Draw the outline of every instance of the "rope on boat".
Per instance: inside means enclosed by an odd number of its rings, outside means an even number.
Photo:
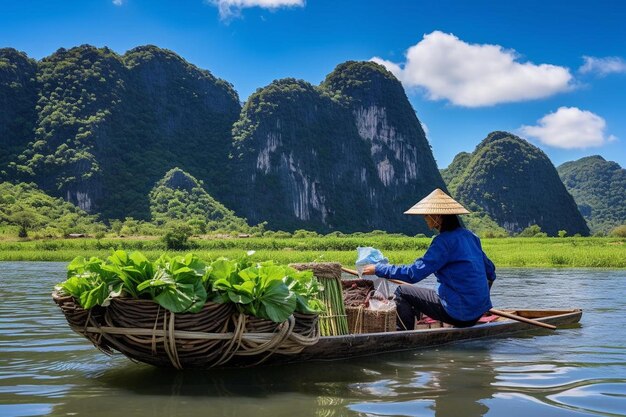
[[[230,319],[235,323],[234,331],[226,332],[209,332],[176,330],[176,314],[162,310],[163,314],[162,326],[157,328],[158,318],[152,328],[101,326],[91,322],[83,326],[69,325],[73,330],[82,335],[98,335],[109,341],[114,347],[132,358],[141,360],[142,353],[128,345],[141,344],[148,340],[151,352],[156,355],[160,346],[163,350],[171,365],[178,370],[185,367],[179,355],[179,350],[192,343],[202,341],[215,341],[222,342],[219,359],[210,365],[214,366],[227,364],[233,356],[242,356],[261,357],[258,361],[251,363],[252,366],[261,363],[274,354],[289,355],[300,353],[305,347],[315,345],[319,340],[320,336],[316,319],[308,332],[302,333],[295,332],[296,320],[292,314],[287,321],[275,325],[276,331],[272,332],[265,331],[261,332],[249,331],[246,325],[250,318],[243,314],[237,313],[233,314]],[[95,343],[93,337],[87,337]]]

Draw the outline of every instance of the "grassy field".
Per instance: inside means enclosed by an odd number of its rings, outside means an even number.
[[[260,260],[272,259],[281,263],[323,261],[336,261],[348,266],[355,264],[357,246],[372,246],[378,248],[394,263],[409,263],[424,253],[430,243],[430,238],[420,238],[389,236],[347,237],[289,238],[193,239],[187,252],[193,252],[206,259],[222,256],[235,257],[249,250],[256,250],[255,257]],[[626,268],[626,239],[622,238],[506,238],[482,240],[484,250],[498,267],[583,267]],[[163,243],[155,238],[106,238],[101,240],[91,239],[58,239],[23,241],[17,240],[0,240],[0,261],[69,261],[77,256],[92,256],[107,257],[114,249],[140,250],[150,258],[155,258],[166,251]]]

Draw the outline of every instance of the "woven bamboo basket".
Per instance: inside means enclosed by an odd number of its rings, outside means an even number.
[[[396,331],[396,311],[395,306],[389,310],[370,310],[363,306],[361,307],[346,307],[346,311],[348,316],[348,323],[350,328],[350,332],[354,334],[370,333],[389,332]]]
[[[200,312],[174,314],[150,300],[123,298],[114,298],[107,307],[95,307],[87,312],[70,296],[61,296],[55,292],[52,297],[64,314],[71,328],[91,341],[96,347],[109,354],[116,350],[133,360],[161,367],[203,369],[219,366],[226,366],[236,356],[249,357],[249,360],[237,360],[237,365],[249,365],[258,364],[274,354],[297,354],[305,347],[317,343],[319,336],[317,315],[305,315],[294,313],[283,324],[240,314],[231,303],[222,304],[207,302]]]
[[[54,302],[59,306],[66,318],[72,330],[85,337],[99,349],[108,354],[112,353],[111,347],[99,332],[87,331],[88,327],[98,327],[104,324],[104,318],[105,310],[103,307],[97,306],[88,311],[82,308],[72,296],[61,296],[56,290],[52,295]]]
[[[368,308],[369,297],[374,293],[374,286],[372,281],[359,279],[361,280],[345,280],[342,282],[348,323],[350,333],[356,334],[367,333],[390,332],[396,330],[396,309],[394,304],[390,310],[372,310]]]
[[[229,330],[231,317],[234,311],[234,305],[207,302],[200,312],[194,313],[173,314],[150,300],[114,298],[106,309],[105,316],[105,326],[125,330],[119,334],[104,333],[107,340],[114,348],[132,359],[157,366],[173,366],[177,368],[200,368],[217,363],[224,353],[228,340],[212,338],[202,338],[201,334],[210,334],[225,333]],[[176,332],[191,332],[198,333],[197,337],[189,338],[177,337]]]
[[[317,315],[294,313],[286,322],[278,323],[266,319],[245,315],[238,315],[237,325],[243,324],[245,330],[243,334],[248,334],[250,337],[240,339],[235,355],[251,358],[246,363],[250,365],[260,363],[274,354],[282,354],[287,355],[300,352],[304,346],[312,345],[319,340],[318,319]],[[253,335],[272,335],[272,337],[263,337],[257,338]]]

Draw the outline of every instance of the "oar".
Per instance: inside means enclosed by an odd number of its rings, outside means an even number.
[[[492,308],[489,311],[491,314],[511,319],[541,327],[553,330],[555,330],[556,326],[541,322],[523,317]]]
[[[491,314],[503,317],[522,322],[545,328],[555,330],[556,326],[523,317],[517,315],[492,308],[489,311]],[[353,275],[358,276],[358,272],[354,270],[342,267],[342,271]],[[399,285],[410,285],[409,283],[402,281],[391,279],[387,280]]]

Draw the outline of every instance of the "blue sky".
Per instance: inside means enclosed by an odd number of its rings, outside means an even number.
[[[402,81],[416,113],[425,126],[438,165],[445,168],[459,151],[470,151],[492,130],[506,130],[524,137],[547,153],[555,165],[595,153],[626,166],[626,1],[527,1],[365,0],[122,0],[14,1],[0,0],[0,47],[14,47],[39,60],[60,48],[86,44],[106,46],[120,53],[139,45],[152,44],[173,50],[192,63],[232,83],[243,101],[256,89],[282,77],[295,77],[317,84],[338,64],[347,60],[375,60],[386,65]]]

